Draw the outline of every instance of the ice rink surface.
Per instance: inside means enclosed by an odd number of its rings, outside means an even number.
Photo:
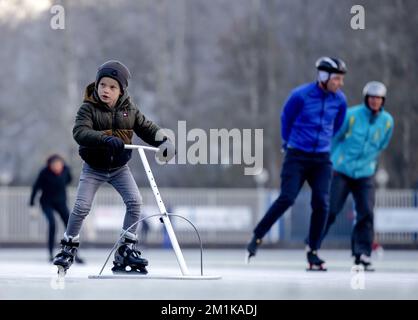
[[[50,265],[46,258],[46,250],[38,249],[8,249],[0,248],[0,299],[50,299],[54,300],[69,299],[180,300],[233,300],[330,299],[418,299],[418,252],[385,250],[382,256],[373,256],[376,272],[356,273],[352,268],[353,261],[348,250],[322,250],[319,255],[327,261],[328,272],[306,272],[305,254],[304,250],[262,249],[250,265],[244,265],[244,250],[216,250],[210,249],[204,251],[204,275],[221,275],[221,280],[106,279],[88,279],[88,275],[98,275],[109,251],[100,249],[82,249],[79,254],[88,262],[84,265],[75,264],[68,272],[64,282],[57,282],[56,268]],[[149,260],[148,274],[176,276],[181,274],[173,251],[166,249],[145,249],[142,255]],[[197,249],[182,250],[191,273],[195,275],[200,275],[200,255]],[[112,258],[103,273],[111,275]]]

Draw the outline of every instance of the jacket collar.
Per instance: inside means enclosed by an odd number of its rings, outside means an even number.
[[[362,105],[362,106],[365,113],[370,117],[375,116],[373,117],[377,117],[379,116],[383,113],[384,109],[384,107],[383,105],[378,113],[373,113],[371,109],[369,107],[368,108],[364,102]]]
[[[320,87],[318,82],[315,82],[311,84],[311,90],[309,93],[310,96],[315,97],[325,98],[330,97],[336,97],[337,95],[338,94],[328,91],[325,90]]]

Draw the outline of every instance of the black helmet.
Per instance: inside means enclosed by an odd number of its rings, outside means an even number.
[[[324,71],[329,73],[344,74],[347,72],[346,64],[341,59],[328,57],[322,57],[317,60],[316,64],[316,68],[320,71]]]

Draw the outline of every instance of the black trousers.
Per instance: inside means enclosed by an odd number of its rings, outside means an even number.
[[[271,206],[265,215],[254,230],[254,235],[258,238],[262,239],[275,222],[285,213],[287,209],[293,205],[305,181],[307,181],[312,191],[311,205],[312,209],[308,239],[308,244],[312,250],[317,250],[320,246],[322,236],[327,219],[329,204],[329,192],[332,169],[332,164],[329,158],[329,153],[307,153],[299,150],[289,149],[286,154],[281,174],[281,189],[279,197]]]
[[[334,171],[331,185],[330,210],[326,227],[324,231],[323,238],[325,238],[330,228],[335,221],[337,216],[341,211],[350,192],[353,196],[355,204],[356,217],[352,232],[351,241],[352,255],[358,255],[365,254],[369,256],[371,255],[374,232],[373,221],[374,217],[373,213],[375,202],[375,186],[373,177],[354,179],[340,173]]]
[[[69,211],[65,201],[60,201],[58,202],[46,202],[40,203],[44,214],[47,219],[48,223],[48,250],[51,257],[53,256],[53,251],[55,243],[56,224],[54,214],[54,210],[58,213],[62,221],[66,227],[68,223],[69,215]]]

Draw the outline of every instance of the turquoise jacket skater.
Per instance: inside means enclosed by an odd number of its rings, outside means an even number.
[[[333,140],[331,159],[333,163],[334,170],[355,179],[372,176],[375,174],[377,166],[377,159],[381,151],[387,147],[393,132],[394,121],[391,115],[382,108],[380,112],[375,116],[365,104],[361,104],[348,109],[342,126],[336,135]]]

